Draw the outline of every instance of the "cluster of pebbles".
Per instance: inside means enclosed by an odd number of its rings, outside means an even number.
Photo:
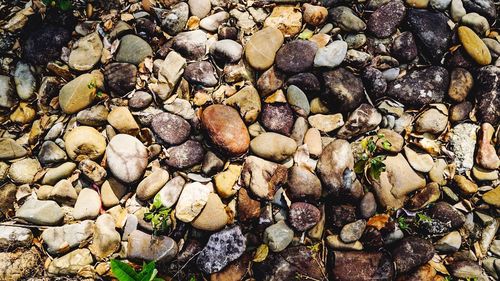
[[[159,276],[167,280],[498,280],[500,273],[500,240],[498,236],[500,202],[499,159],[500,147],[500,35],[498,27],[498,4],[490,0],[320,0],[316,1],[278,0],[247,1],[229,0],[115,0],[73,1],[68,11],[55,1],[47,7],[41,0],[0,2],[0,280],[111,279],[110,259],[118,259],[140,266],[143,261],[156,260]],[[167,228],[159,232],[145,216],[154,202],[170,212],[165,221]]]

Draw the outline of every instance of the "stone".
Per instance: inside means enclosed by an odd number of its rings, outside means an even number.
[[[205,56],[205,51],[207,39],[207,34],[200,30],[190,31],[182,32],[175,36],[172,47],[175,50],[187,59],[192,60],[198,60]]]
[[[443,11],[447,9],[450,6],[451,0],[431,0],[430,2],[430,6],[435,9],[438,10]]]
[[[229,218],[226,212],[224,204],[216,193],[209,193],[206,205],[201,212],[190,224],[197,229],[208,231],[217,231],[225,227],[228,222]]]
[[[116,61],[130,63],[135,65],[139,65],[145,58],[153,55],[152,49],[148,43],[138,36],[129,34],[122,37],[120,41],[120,45],[118,50],[116,54]]]
[[[286,82],[287,85],[294,85],[296,86],[307,94],[315,93],[320,91],[321,86],[319,81],[317,77],[312,73],[298,73],[288,78]]]
[[[448,122],[448,109],[442,104],[438,104],[433,107],[423,112],[415,121],[416,131],[422,133],[439,134],[445,130],[447,126]]]
[[[363,32],[366,28],[366,24],[355,14],[353,10],[345,6],[340,6],[329,10],[329,16],[332,21],[339,27],[344,31],[349,33],[356,32]]]
[[[139,200],[146,201],[154,197],[167,182],[169,179],[169,174],[166,170],[159,168],[153,168],[152,174],[150,174],[139,183],[136,190],[136,195]]]
[[[24,62],[19,61],[16,65],[14,72],[14,81],[16,86],[16,90],[18,95],[20,99],[24,100],[28,100],[33,97],[36,86],[36,79],[32,72],[30,65]]]
[[[326,90],[322,96],[322,99],[327,102],[330,108],[338,110],[341,112],[350,112],[360,105],[364,99],[364,87],[361,79],[348,70],[342,67],[322,73]]]
[[[262,111],[260,117],[261,123],[267,130],[282,134],[288,136],[291,134],[292,129],[294,122],[294,117],[293,112],[289,104],[285,103],[264,103],[262,107]]]
[[[308,99],[304,92],[299,88],[294,85],[290,85],[287,89],[286,97],[288,102],[292,108],[298,115],[303,116],[305,117],[309,115],[310,111],[310,107]]]
[[[186,120],[181,117],[177,115],[165,112],[156,115],[152,118],[151,127],[153,130],[159,137],[164,142],[169,145],[178,145],[186,141],[189,137],[191,130],[191,125]]]
[[[357,221],[344,225],[340,233],[340,239],[345,243],[351,243],[356,241],[360,239],[365,229],[366,225],[366,221],[364,220],[357,220]]]
[[[189,12],[190,8],[188,4],[184,2],[182,2],[171,6],[169,10],[160,9],[155,7],[153,10],[156,15],[156,17],[160,20],[162,29],[171,35],[175,35],[183,30],[185,27],[189,17]]]
[[[234,164],[229,164],[226,170],[221,172],[214,176],[214,180],[217,194],[223,198],[228,198],[234,195],[238,191],[234,188],[241,174],[242,166]]]
[[[224,161],[220,158],[213,152],[209,151],[205,154],[202,166],[202,172],[206,175],[210,176],[220,171],[224,168]]]
[[[318,26],[325,22],[328,16],[328,11],[325,7],[312,5],[308,3],[306,3],[302,6],[303,12],[303,18],[306,23],[314,26]]]
[[[343,126],[344,124],[343,118],[342,114],[338,113],[336,114],[330,115],[318,114],[309,116],[308,121],[311,126],[316,129],[322,132],[327,133],[331,132]]]
[[[379,125],[382,120],[382,115],[378,112],[376,108],[368,104],[363,103],[351,113],[343,126],[339,130],[337,134],[338,138],[349,139],[359,135],[365,133],[374,129]]]
[[[271,251],[275,252],[279,252],[284,250],[292,241],[294,234],[293,230],[289,228],[283,220],[266,228],[264,232],[263,240],[268,246]]]
[[[185,185],[180,195],[175,208],[175,212],[176,218],[184,222],[188,223],[192,221],[195,217],[199,215],[205,205],[206,205],[210,192],[213,192],[213,187],[211,182],[205,185],[198,182],[193,182]]]
[[[92,242],[88,248],[97,260],[102,260],[108,257],[114,253],[118,251],[121,245],[121,238],[119,233],[115,229],[115,222],[112,216],[108,214],[101,214],[95,222],[94,234]]]
[[[136,91],[129,100],[128,104],[130,108],[134,110],[138,110],[143,109],[147,107],[153,102],[153,98],[152,95],[147,92],[143,91]]]
[[[316,167],[316,172],[322,182],[328,193],[338,194],[341,190],[345,188],[349,189],[349,183],[344,175],[348,171],[353,171],[354,167],[354,157],[348,141],[337,139],[328,144],[323,150]]]
[[[0,107],[5,108],[10,108],[15,106],[15,101],[16,101],[14,96],[13,85],[9,76],[0,75]]]
[[[265,133],[261,134],[255,138],[250,142],[250,148],[253,153],[258,156],[271,161],[280,162],[292,156],[297,148],[296,142],[292,139],[288,137],[276,133],[270,132]]]
[[[474,83],[474,80],[470,72],[463,68],[456,68],[451,71],[450,77],[450,83],[448,91],[448,95],[453,101],[457,102],[461,102],[465,100],[472,88]]]
[[[261,96],[267,96],[273,93],[284,85],[285,75],[280,71],[273,66],[262,73],[258,79],[256,84],[258,91]]]
[[[468,123],[463,123],[457,125],[452,128],[452,134],[450,138],[450,144],[451,150],[455,156],[455,162],[458,172],[462,173],[468,170],[472,169],[474,162],[474,153],[476,145],[476,133],[478,126],[474,124]]]
[[[400,152],[403,148],[404,142],[404,138],[399,134],[392,130],[386,129],[379,129],[377,132],[377,137],[376,144],[379,149],[382,149],[391,152]],[[390,144],[388,147],[387,143]]]
[[[87,271],[92,271],[92,264],[94,261],[90,251],[86,248],[82,249],[77,249],[63,256],[54,259],[50,263],[47,269],[48,273],[55,275],[70,275],[81,274]]]
[[[76,168],[76,164],[71,162],[67,162],[53,168],[48,168],[42,180],[42,184],[47,184],[52,185],[56,184],[59,180],[69,177],[71,174]]]
[[[333,68],[341,64],[346,56],[348,47],[346,42],[344,41],[337,40],[324,47],[318,49],[314,58],[314,67],[326,67]]]
[[[466,13],[466,11],[463,5],[463,4],[462,0],[453,0],[451,1],[450,12],[451,16],[453,20],[453,21],[458,22]]]
[[[491,63],[491,55],[487,47],[477,34],[473,30],[468,27],[464,26],[460,26],[458,29],[458,36],[465,50],[471,57],[474,61],[480,65],[487,65]]]
[[[9,169],[8,175],[11,180],[15,183],[22,184],[29,184],[33,183],[38,172],[42,170],[42,168],[38,160],[33,158],[26,158],[12,163]]]
[[[211,1],[205,0],[189,0],[188,2],[190,13],[195,16],[201,19],[208,15],[210,13],[211,7]]]
[[[77,199],[72,213],[73,217],[77,220],[94,219],[98,216],[101,209],[101,200],[99,194],[94,190],[90,188],[85,188],[80,191]]]
[[[109,177],[102,185],[100,190],[101,200],[103,207],[106,208],[112,207],[119,204],[121,199],[127,192],[128,188],[113,177]]]
[[[417,267],[424,264],[430,260],[434,255],[434,248],[431,242],[427,240],[421,238],[415,237],[406,237],[401,240],[392,252],[396,269],[397,272],[402,273],[408,272]]]
[[[86,71],[92,69],[100,60],[103,47],[103,44],[97,32],[93,32],[81,38],[73,44],[71,52],[69,55],[68,62],[69,67],[75,70],[80,71]]]
[[[294,6],[290,5],[279,5],[274,7],[271,13],[264,22],[264,28],[269,27],[277,28],[286,36],[293,36],[300,32],[302,25],[302,15],[301,11]]]
[[[467,195],[471,195],[475,194],[478,190],[478,185],[464,176],[460,175],[455,175],[453,178],[453,182],[459,189],[462,194]]]
[[[88,158],[92,160],[96,160],[101,157],[104,153],[106,148],[106,139],[95,129],[91,127],[85,126],[79,126],[66,133],[64,136],[66,151],[69,157],[73,160],[79,161]]]
[[[318,46],[313,42],[305,40],[295,40],[285,44],[280,48],[276,54],[276,67],[281,70],[288,73],[297,73],[304,72],[311,68],[314,64],[315,56],[318,50]]]
[[[49,228],[43,231],[41,237],[45,245],[47,246],[46,249],[49,253],[54,255],[59,254],[66,253],[72,249],[79,247],[81,245],[85,245],[88,241],[92,237],[93,233],[94,222],[88,220],[78,223],[65,225],[60,227]]]
[[[326,242],[329,247],[335,250],[350,250],[359,251],[363,249],[363,245],[358,241],[356,241],[352,243],[345,243],[340,239],[339,235],[330,235],[326,237]]]
[[[402,207],[407,194],[422,188],[427,184],[424,177],[413,170],[401,153],[394,156],[388,156],[384,161],[386,167],[386,171],[382,172],[379,179],[373,182],[374,187],[374,191],[382,208],[392,208],[397,209]]]
[[[71,182],[67,180],[61,180],[51,189],[48,198],[49,199],[53,200],[60,204],[72,206],[74,206],[77,199],[78,194],[77,193]]]
[[[496,170],[489,170],[482,168],[478,166],[474,166],[472,170],[472,173],[475,179],[479,181],[494,181],[499,178],[498,171]]]
[[[359,204],[359,212],[362,218],[368,219],[369,218],[375,214],[377,210],[377,205],[374,194],[371,192],[367,192],[362,198]]]
[[[186,182],[183,177],[179,176],[176,176],[166,183],[158,193],[159,193],[159,199],[164,207],[169,208],[171,208],[177,201],[181,193]]]
[[[243,235],[239,226],[233,226],[233,227],[224,229],[211,235],[207,243],[198,256],[196,263],[200,269],[207,273],[211,273],[218,272],[231,262],[237,259],[242,255],[246,248],[246,237]]]
[[[406,208],[412,211],[420,210],[424,208],[430,204],[438,200],[441,194],[439,186],[436,182],[432,182],[427,184],[424,188],[417,191],[406,203]]]
[[[260,71],[268,69],[274,62],[277,51],[279,50],[284,41],[284,37],[280,30],[276,28],[272,27],[265,27],[252,35],[249,40],[245,46],[245,58],[248,63],[255,69]]]
[[[26,156],[28,152],[27,151],[24,147],[15,142],[15,140],[10,138],[1,138],[0,141],[0,159],[3,160],[11,160],[19,158]]]
[[[18,190],[17,186],[15,184],[7,183],[0,187],[0,217],[7,217],[14,209],[14,203],[16,200],[16,194]]]
[[[496,207],[497,209],[500,205],[500,186],[497,186],[497,187],[483,194],[482,198],[486,203]]]
[[[371,279],[380,280],[392,280],[395,275],[394,267],[390,258],[386,253],[380,252],[338,251],[334,251],[335,261],[332,270],[333,275],[339,280],[345,281],[350,280],[367,280]]]
[[[91,126],[101,126],[106,124],[107,123],[107,119],[109,112],[107,108],[103,105],[96,105],[89,108],[84,109],[78,112],[76,116],[77,121],[82,125]]]
[[[192,140],[188,140],[180,145],[171,147],[166,150],[167,159],[166,160],[166,164],[177,169],[182,169],[193,166],[202,162],[204,158],[205,151],[201,143],[197,141]]]
[[[63,222],[63,218],[64,216],[63,211],[56,202],[48,200],[42,201],[36,199],[30,198],[16,211],[16,217],[31,223],[38,225],[58,225]]]
[[[273,198],[277,188],[286,181],[287,171],[284,166],[254,156],[250,156],[245,159],[240,179],[241,178],[243,185],[251,190],[253,194],[260,198],[270,200]]]
[[[171,261],[178,253],[178,247],[176,242],[171,238],[167,236],[153,236],[145,233],[139,230],[133,230],[128,237],[127,250],[127,258],[132,260],[155,261],[159,263]]]
[[[311,156],[316,158],[320,156],[322,152],[323,147],[322,149],[321,135],[320,131],[316,128],[309,128],[305,134],[303,142],[307,145],[309,152]]]
[[[261,211],[261,206],[260,201],[251,198],[246,188],[241,188],[238,190],[237,213],[238,219],[242,222],[248,222],[259,218]]]
[[[441,102],[444,98],[445,92],[448,89],[449,77],[448,71],[444,68],[439,66],[431,66],[426,68],[410,71],[404,76],[393,81],[388,85],[387,94],[405,105],[419,107],[431,103]]]
[[[470,27],[476,33],[480,35],[483,35],[490,31],[490,26],[488,20],[484,17],[476,13],[468,13],[461,18],[461,23],[466,26]]]
[[[480,68],[477,72],[474,86],[478,89],[475,94],[477,102],[476,107],[479,121],[489,123],[495,127],[500,123],[500,92],[499,88],[500,82],[500,68],[491,65]]]
[[[438,62],[449,49],[451,42],[451,31],[447,23],[448,19],[442,12],[435,12],[423,9],[408,9],[406,20],[410,29],[422,45],[423,51],[434,61]],[[425,77],[433,77],[430,73]],[[422,87],[416,87],[419,91]]]
[[[135,89],[136,82],[137,78],[137,67],[133,64],[129,63],[125,63],[115,62],[107,65],[104,69],[104,74],[107,86],[109,90],[113,93],[119,96],[123,96]]]
[[[435,223],[442,223],[446,225],[442,230],[436,231],[432,231],[432,229],[428,229],[432,232],[442,233],[457,229],[462,226],[465,222],[465,216],[449,204],[443,201],[439,201],[431,206],[429,210],[429,214]]]
[[[417,57],[418,53],[417,46],[413,35],[410,31],[405,31],[398,35],[393,41],[391,47],[391,53],[398,61],[403,62],[407,62],[411,61]]]
[[[469,12],[474,12],[486,17],[489,19],[494,19],[498,16],[496,11],[494,2],[489,0],[463,0],[463,5],[465,9]]]
[[[69,114],[73,114],[89,106],[94,100],[96,96],[97,90],[98,85],[102,85],[102,77],[99,77],[98,75],[86,73],[81,75],[67,83],[60,89],[59,96],[59,104],[61,108],[65,113]]]
[[[319,179],[315,174],[305,167],[300,165],[293,165],[288,171],[287,186],[286,193],[289,198],[293,201],[297,201],[310,200],[313,202],[321,197],[322,190],[321,183]]]
[[[421,172],[426,173],[430,171],[434,165],[434,162],[431,155],[413,149],[408,146],[405,146],[404,149],[405,155],[408,161],[408,162],[412,168],[419,172]]]
[[[195,112],[191,105],[191,104],[188,100],[182,99],[176,99],[171,103],[169,103],[164,105],[164,109],[169,112],[180,116],[185,119],[190,120],[194,119],[195,115]]]
[[[217,60],[226,63],[234,63],[240,60],[242,56],[243,52],[243,48],[240,44],[233,40],[228,39],[224,39],[216,42],[210,47],[210,54]]]
[[[128,108],[124,106],[120,106],[112,109],[107,118],[108,123],[115,128],[118,132],[128,134],[135,135],[139,130],[139,126],[132,115]]]
[[[394,33],[403,20],[406,10],[404,5],[400,0],[395,0],[387,3],[383,5],[373,12],[370,16],[367,23],[367,30],[379,38],[384,38],[389,36]]]
[[[249,124],[253,123],[257,120],[258,116],[261,111],[261,102],[259,94],[255,88],[251,86],[246,86],[240,90],[235,94],[225,100],[225,104],[238,108],[241,116],[246,123]]]
[[[112,174],[118,179],[126,183],[134,182],[141,178],[148,163],[148,153],[145,147],[137,138],[124,134],[118,134],[111,139],[106,149],[107,164]]]
[[[35,119],[36,115],[36,112],[34,108],[28,104],[24,102],[21,102],[17,108],[11,113],[10,118],[11,121],[22,125],[22,124],[26,124],[31,122]]]
[[[187,65],[184,72],[183,77],[189,82],[194,84],[198,84],[202,86],[208,87],[212,87],[217,85],[218,81],[217,77],[215,75],[215,70],[209,62],[205,61],[195,62]]]
[[[459,251],[462,241],[460,233],[457,231],[453,231],[438,240],[434,245],[435,249],[438,251],[447,253]]]
[[[0,226],[0,249],[10,251],[20,247],[24,247],[26,248],[31,246],[33,241],[33,234],[31,230],[27,228],[24,228],[16,226]]]
[[[244,153],[248,150],[250,142],[250,137],[247,129],[244,123],[235,109],[229,106],[221,105],[211,105],[203,110],[201,120],[203,125],[211,141],[215,145],[224,153],[230,156],[238,156]]]
[[[229,17],[231,15],[225,11],[222,11],[215,13],[206,17],[202,19],[201,20],[199,24],[201,28],[210,32],[217,32],[218,27],[222,25]]]
[[[51,24],[45,24],[40,26],[36,29],[31,31],[25,40],[23,40],[22,49],[22,56],[27,62],[39,65],[45,65],[50,61],[59,59],[61,54],[61,50],[71,39],[71,30],[59,25]]]
[[[463,279],[470,278],[475,278],[479,280],[486,280],[489,278],[484,275],[483,270],[480,265],[476,262],[469,260],[463,260],[461,261],[455,261],[449,265],[448,265],[447,269],[452,276]]]
[[[288,217],[289,222],[291,226],[295,229],[299,231],[306,231],[315,226],[319,221],[321,217],[321,213],[319,209],[315,206],[311,204],[303,202],[293,202],[290,206]]]

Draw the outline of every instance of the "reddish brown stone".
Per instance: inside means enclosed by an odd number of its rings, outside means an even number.
[[[260,214],[260,202],[251,198],[248,194],[248,191],[244,188],[240,188],[238,194],[238,198],[237,213],[240,221],[244,222],[252,220],[258,218]]]
[[[391,261],[387,254],[380,252],[340,252],[334,251],[335,259],[333,273],[333,280],[342,281],[353,281],[376,280],[381,281],[388,280],[392,280],[394,273],[394,269]]]
[[[201,117],[202,123],[208,134],[212,142],[223,152],[229,156],[238,156],[243,154],[249,149],[250,137],[247,129],[237,110],[229,106],[217,104],[218,105],[211,105],[204,110]]]

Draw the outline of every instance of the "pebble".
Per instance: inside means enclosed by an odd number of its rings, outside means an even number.
[[[88,74],[83,74],[72,80],[66,84],[62,87],[59,93],[59,104],[61,108],[65,113],[69,114],[73,114],[89,106],[93,101],[96,95],[96,88],[102,84],[102,78],[97,75],[86,73]]]
[[[318,50],[316,43],[304,40],[295,40],[290,42],[286,43],[280,48],[276,54],[276,67],[281,70],[288,73],[296,73],[305,72],[313,66],[315,60],[315,56]]]
[[[60,204],[65,205],[74,206],[78,196],[76,191],[71,182],[67,180],[61,180],[51,189],[49,195],[47,199],[51,199],[55,201]]]
[[[406,206],[409,210],[419,210],[424,208],[430,204],[438,200],[441,194],[438,183],[432,182],[428,184],[423,188],[418,191],[407,201]]]
[[[32,72],[30,65],[24,62],[19,61],[16,65],[14,72],[14,80],[16,87],[17,94],[21,100],[28,100],[32,98],[34,94],[36,86],[36,79]]]
[[[166,164],[177,169],[182,169],[193,166],[202,162],[204,157],[205,151],[202,146],[200,142],[191,140],[187,140],[187,141],[180,145],[171,147],[166,150],[167,159],[166,160]]]
[[[107,119],[109,112],[107,108],[103,105],[96,105],[89,108],[84,109],[78,112],[76,116],[77,121],[82,125],[91,126],[101,126],[106,124],[107,123]]]
[[[190,7],[187,3],[183,2],[171,6],[169,10],[166,10],[157,8],[153,9],[158,19],[160,20],[162,29],[166,31],[169,35],[175,35],[182,31],[185,27],[188,20]]]
[[[220,40],[211,45],[210,50],[210,54],[217,60],[226,63],[234,63],[240,60],[242,56],[243,52],[243,48],[240,44],[233,40],[227,39],[223,39],[225,40]]]
[[[326,67],[333,68],[340,65],[345,58],[347,53],[348,46],[346,42],[344,41],[337,40],[324,47],[318,49],[315,55],[314,60],[314,67]]]
[[[32,30],[22,43],[22,56],[27,62],[35,64],[45,65],[50,61],[59,59],[62,47],[66,46],[71,39],[71,31],[62,26],[51,24],[39,25],[36,29]]]
[[[408,272],[414,269],[419,266],[424,264],[430,260],[434,255],[434,248],[431,242],[427,240],[421,238],[415,237],[407,237],[402,239],[392,252],[397,273],[398,272],[403,273]]]
[[[88,158],[92,160],[95,160],[99,158],[103,155],[106,148],[106,139],[95,129],[91,127],[85,126],[81,126],[74,128],[69,132],[65,134],[64,138],[66,151],[69,157],[73,160],[83,160],[84,158]]]
[[[159,136],[162,141],[169,145],[177,145],[182,143],[187,140],[190,134],[191,130],[191,125],[186,120],[179,116],[171,113],[164,112],[154,116],[151,123],[151,127],[155,133]]]
[[[33,198],[29,198],[16,212],[16,217],[37,225],[58,225],[62,223],[64,215],[62,209],[56,202],[48,200],[41,201]]]
[[[473,182],[469,180],[464,176],[460,175],[455,175],[453,178],[453,182],[459,189],[462,194],[467,195],[471,195],[475,194],[478,190],[478,185]]]
[[[128,237],[127,250],[127,258],[132,260],[155,261],[160,263],[163,262],[169,262],[177,255],[178,251],[177,243],[171,238],[167,236],[153,236],[145,233],[139,230],[133,230]]]
[[[463,5],[463,4],[462,0],[452,0],[451,2],[450,9],[450,13],[453,20],[453,21],[458,22],[466,13],[466,11]]]
[[[46,184],[53,185],[57,183],[60,179],[67,178],[76,168],[76,164],[71,162],[67,162],[52,168],[48,168],[42,180],[42,184]]]
[[[148,43],[141,38],[137,36],[128,34],[122,37],[120,41],[120,46],[116,54],[116,61],[130,63],[135,65],[139,65],[145,58],[153,55],[152,49]]]
[[[435,9],[438,10],[443,11],[447,9],[450,6],[451,0],[430,0],[430,6]]]
[[[214,176],[214,180],[217,194],[223,198],[228,198],[233,196],[237,191],[237,190],[233,188],[236,184],[239,178],[241,173],[242,167],[241,165],[229,164],[225,170],[221,172]]]
[[[29,184],[33,183],[37,174],[42,168],[39,161],[33,158],[25,158],[11,164],[8,174],[9,178],[15,183],[22,184]]]
[[[217,85],[218,80],[215,74],[215,70],[210,62],[204,61],[199,62],[195,62],[187,65],[184,71],[183,77],[189,82],[195,84],[207,87],[212,87]]]
[[[381,252],[371,252],[349,251],[334,251],[335,261],[331,272],[341,280],[368,280],[372,278],[380,280],[392,280],[395,275],[393,264],[388,254]]]
[[[244,186],[248,187],[254,195],[260,198],[264,198],[269,200],[273,198],[277,187],[286,181],[287,171],[285,167],[279,164],[265,160],[255,156],[250,156],[245,159],[241,175],[241,179]]]
[[[94,190],[90,188],[85,188],[81,190],[75,203],[72,215],[76,220],[95,219],[99,214],[101,206],[101,200],[99,194]]]
[[[279,5],[274,7],[271,13],[264,22],[264,28],[269,27],[277,28],[286,36],[293,36],[300,32],[302,25],[302,14],[299,9],[291,5]]]
[[[76,248],[87,243],[93,235],[94,222],[88,220],[79,223],[71,224],[58,227],[49,228],[43,231],[41,236],[48,252],[55,255],[58,254],[66,253],[72,249]]]
[[[438,240],[434,246],[437,251],[449,253],[451,252],[455,252],[459,250],[462,242],[462,239],[460,234],[458,231],[454,231],[449,233],[440,239]]]
[[[200,20],[200,28],[201,28],[210,32],[216,32],[219,26],[220,26],[229,18],[230,14],[224,11],[221,11],[208,16]]]
[[[111,110],[108,115],[107,118],[108,123],[119,132],[122,133],[134,135],[139,131],[139,126],[132,115],[128,108],[129,107],[122,106],[116,107]]]
[[[0,75],[0,107],[6,108],[10,108],[14,106],[15,106],[15,100],[11,80],[9,76]]]
[[[299,231],[305,231],[310,229],[316,225],[319,221],[321,217],[321,213],[319,209],[315,206],[311,204],[303,202],[293,202],[290,206],[288,217],[291,226],[295,229]]]
[[[313,202],[321,197],[322,190],[321,183],[319,179],[315,174],[305,167],[300,165],[294,165],[289,169],[288,174],[287,183],[288,187],[286,191],[287,196],[293,201],[309,200]]]
[[[205,185],[198,182],[193,182],[185,185],[180,195],[175,208],[175,212],[176,218],[184,222],[191,222],[197,216],[198,216],[206,204],[209,196],[210,192],[213,192],[213,187],[211,182]]]
[[[464,16],[461,19],[462,24],[471,28],[475,32],[480,35],[483,35],[490,31],[490,26],[487,19],[484,17],[476,13],[469,13]]]
[[[377,203],[374,194],[371,192],[367,192],[362,198],[359,204],[359,209],[361,217],[367,219],[374,215],[376,213],[377,209]]]
[[[383,5],[373,12],[370,16],[367,23],[367,30],[379,38],[384,38],[389,36],[394,33],[403,20],[405,15],[406,10],[404,5],[400,0],[395,0],[387,3]]]
[[[225,227],[229,219],[229,217],[226,212],[224,204],[216,193],[209,193],[207,201],[205,206],[201,212],[190,224],[197,229],[208,231],[217,231]]]
[[[449,204],[443,201],[441,201],[432,205],[429,210],[430,217],[437,223],[441,222],[447,226],[442,229],[437,229],[434,231],[430,229],[432,233],[433,232],[441,233],[446,232],[457,229],[462,226],[465,222],[465,216]]]
[[[261,125],[268,130],[274,132],[288,136],[290,135],[293,127],[294,121],[294,115],[292,109],[288,103],[264,103],[262,107],[262,111],[260,115]]]
[[[103,207],[106,208],[112,207],[119,204],[121,199],[127,192],[128,188],[113,177],[109,177],[102,185],[100,190],[101,200]]]
[[[327,102],[330,108],[338,110],[341,112],[348,112],[353,110],[361,104],[364,99],[364,90],[362,80],[347,69],[342,67],[322,73],[325,84],[325,90],[322,99]]]
[[[331,132],[343,126],[344,124],[343,118],[342,114],[338,113],[337,114],[329,115],[318,114],[309,116],[308,119],[309,124],[314,128],[322,132],[326,133]]]
[[[463,4],[465,9],[469,12],[475,12],[490,19],[495,19],[497,15],[497,13],[495,7],[494,2],[489,0],[482,1],[472,0],[463,0]]]
[[[418,54],[417,46],[413,35],[411,32],[405,31],[400,34],[396,37],[392,43],[391,48],[391,53],[398,61],[405,62],[409,62],[416,58]]]
[[[86,248],[81,249],[77,249],[63,256],[54,259],[50,263],[47,270],[50,274],[57,275],[74,275],[79,273],[81,274],[85,272],[85,270],[89,270],[89,268],[94,261],[90,251]]]
[[[134,64],[128,63],[117,63],[109,63],[104,69],[104,74],[106,81],[107,86],[111,91],[113,93],[119,96],[123,96],[130,92],[130,91],[134,90],[136,84],[137,68]]]
[[[316,158],[320,156],[322,152],[323,147],[322,149],[321,135],[320,131],[316,128],[309,128],[305,134],[303,142],[307,145],[309,152],[311,156]]]
[[[284,250],[292,241],[294,234],[293,230],[288,227],[284,221],[280,221],[270,226],[265,229],[264,234],[263,240],[268,246],[271,251],[276,252],[280,252]]]
[[[347,183],[343,174],[348,170],[353,171],[354,165],[354,160],[352,151],[348,141],[337,139],[328,144],[323,150],[316,167],[316,171],[323,184],[324,188],[326,188],[328,192],[332,192],[338,194],[340,190],[344,188]]]
[[[361,32],[366,29],[366,24],[355,14],[353,10],[345,6],[340,6],[329,10],[329,16],[332,21],[339,27],[344,31],[350,33]]]
[[[239,226],[234,226],[215,233],[211,235],[206,245],[198,256],[196,263],[200,269],[207,273],[212,273],[221,271],[226,265],[240,257],[246,249],[246,239]]]
[[[134,182],[141,178],[148,163],[148,153],[144,145],[137,139],[129,135],[123,134],[118,134],[111,139],[106,149],[107,164],[112,174],[118,179],[126,183]]]
[[[280,162],[292,156],[297,148],[296,142],[292,139],[288,137],[275,133],[269,132],[261,134],[255,138],[250,142],[250,148],[252,152],[258,156],[271,161]]]
[[[487,203],[498,208],[500,205],[500,187],[497,186],[496,188],[489,191],[484,194],[483,193],[482,199]]]
[[[469,123],[464,123],[456,125],[452,129],[452,134],[450,138],[451,151],[455,154],[455,163],[457,167],[457,172],[462,173],[468,170],[472,169],[474,162],[474,154],[476,143],[476,132],[479,126]]]
[[[97,32],[93,32],[81,38],[73,44],[71,52],[68,59],[68,63],[69,67],[75,70],[80,71],[86,71],[91,69],[100,61],[103,47],[103,44]]]
[[[243,154],[248,150],[250,142],[248,131],[244,123],[235,109],[231,107],[223,105],[211,105],[204,110],[202,114],[201,121],[211,140],[221,151],[230,156],[237,156]]]
[[[93,239],[89,247],[88,247],[91,252],[98,260],[102,260],[108,257],[114,253],[118,251],[121,245],[121,238],[119,233],[115,229],[115,222],[112,216],[108,214],[101,214],[95,222],[94,233]]]
[[[1,138],[0,141],[0,159],[3,160],[10,160],[20,158],[26,156],[28,152],[26,149],[17,143],[16,143],[14,139],[6,138]]]
[[[280,30],[276,28],[272,27],[266,27],[259,31],[258,31],[251,36],[245,47],[245,57],[250,66],[257,70],[265,70],[269,68],[274,62],[276,54],[280,48],[284,41],[284,37]]]
[[[154,197],[167,182],[169,179],[169,174],[166,170],[159,168],[153,168],[152,174],[150,174],[139,183],[136,190],[136,194],[137,198],[143,201],[146,201]]]
[[[488,122],[494,126],[500,123],[500,96],[498,93],[498,86],[500,79],[500,68],[495,66],[490,65],[478,69],[475,78],[475,87],[477,88],[476,97],[477,102],[476,106],[478,118],[481,122]]]
[[[338,138],[349,139],[359,135],[365,133],[374,129],[379,125],[382,120],[382,115],[378,112],[376,108],[368,104],[363,103],[351,113],[343,126],[339,130],[337,134]]]
[[[33,239],[33,234],[30,229],[14,226],[0,226],[0,249],[5,250],[11,250],[15,249],[19,247],[28,247],[32,245]]]
[[[328,11],[325,7],[312,5],[306,2],[303,6],[303,19],[306,23],[314,26],[318,26],[324,23],[327,19],[328,15]]]
[[[471,56],[474,61],[480,65],[487,65],[491,63],[491,55],[487,47],[477,34],[471,29],[465,26],[460,26],[458,29],[458,35],[459,39],[467,53]]]
[[[471,90],[472,89],[474,80],[470,72],[463,68],[456,68],[451,71],[450,78],[450,83],[448,91],[448,95],[453,101],[458,102],[463,102],[466,98]]]
[[[128,104],[131,109],[138,110],[143,109],[147,107],[153,102],[153,98],[151,94],[145,91],[136,91],[129,100]]]
[[[260,97],[258,91],[254,87],[250,86],[246,86],[230,97],[226,99],[225,104],[231,106],[238,108],[241,116],[245,122],[245,123],[249,124],[254,123],[257,119],[261,110],[261,102]]]
[[[344,225],[340,233],[340,239],[345,243],[352,243],[360,239],[363,234],[364,231],[366,226],[366,221],[364,220],[357,220],[357,221]]]

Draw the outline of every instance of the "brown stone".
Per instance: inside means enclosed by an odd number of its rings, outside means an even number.
[[[335,259],[333,271],[333,275],[335,276],[335,280],[342,281],[353,281],[376,280],[380,281],[385,280],[392,280],[394,273],[394,269],[391,261],[387,254],[380,252],[357,252],[359,251],[342,252],[334,251]]]
[[[260,202],[251,198],[248,193],[248,191],[244,188],[240,188],[238,194],[238,198],[237,213],[240,221],[245,222],[258,218],[260,214]]]

